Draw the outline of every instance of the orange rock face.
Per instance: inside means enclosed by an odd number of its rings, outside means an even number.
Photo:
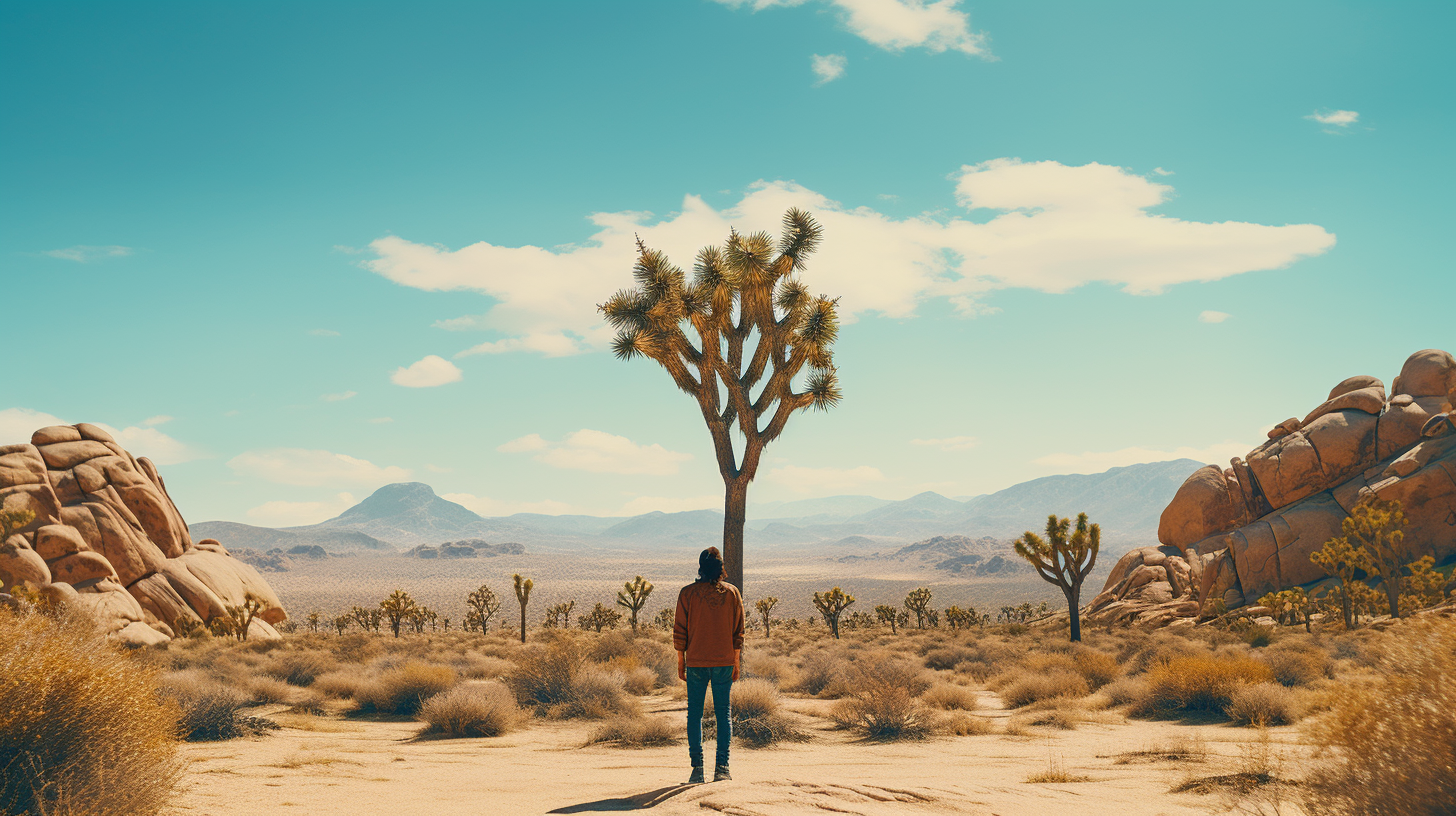
[[[147,459],[133,457],[100,427],[84,424],[43,428],[33,434],[30,444],[0,446],[0,508],[31,510],[36,518],[7,542],[0,542],[0,593],[27,582],[56,597],[68,599],[90,612],[116,639],[136,646],[165,642],[179,617],[207,621],[251,595],[265,606],[250,636],[278,637],[270,625],[286,620],[286,613],[273,590],[252,567],[232,558],[216,540],[194,543],[155,466]]]
[[[1270,439],[1225,470],[1210,465],[1189,476],[1160,518],[1159,541],[1176,548],[1182,557],[1167,554],[1168,546],[1132,551],[1118,564],[1088,613],[1095,617],[1166,617],[1180,599],[1207,605],[1220,598],[1230,609],[1270,592],[1319,580],[1326,575],[1310,561],[1310,554],[1341,533],[1341,521],[1365,495],[1400,501],[1407,519],[1404,538],[1412,560],[1431,553],[1439,563],[1456,553],[1456,359],[1444,350],[1423,350],[1410,356],[1393,382],[1388,401],[1382,381],[1370,376],[1351,377],[1332,388],[1326,400],[1301,419],[1287,419],[1269,432]],[[1177,581],[1152,581],[1151,561],[1162,564],[1159,554],[1185,563],[1195,573],[1184,593],[1176,592]]]

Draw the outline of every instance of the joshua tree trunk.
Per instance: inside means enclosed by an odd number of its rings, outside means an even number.
[[[1079,605],[1080,583],[1075,586],[1063,588],[1068,605],[1070,617],[1070,642],[1080,642],[1080,615]]]
[[[746,508],[748,480],[743,478],[731,479],[725,475],[725,511],[723,539],[724,579],[739,589],[741,595],[743,589],[743,542],[746,517]]]

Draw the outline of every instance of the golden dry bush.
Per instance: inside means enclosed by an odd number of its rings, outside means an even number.
[[[953,710],[972,711],[978,708],[979,703],[975,691],[965,686],[942,682],[934,684],[921,696],[921,700],[925,705],[944,710]]]
[[[637,701],[626,694],[624,674],[589,662],[573,641],[563,639],[544,646],[536,644],[523,648],[517,656],[517,667],[503,678],[519,702],[542,716],[560,719],[577,717],[602,718],[614,715],[636,713]]]
[[[831,710],[830,716],[839,726],[856,732],[869,739],[883,741],[924,738],[935,732],[937,716],[917,699],[916,692],[924,692],[923,679],[918,670],[896,662],[871,662],[860,668],[854,679],[854,694],[840,700]]]
[[[322,651],[300,650],[272,655],[272,661],[264,666],[264,672],[291,685],[302,687],[310,686],[320,676],[339,669],[338,661],[330,654]]]
[[[770,681],[780,688],[786,688],[794,686],[798,679],[797,670],[791,662],[780,656],[765,654],[759,654],[748,657],[744,662],[744,667],[749,677],[760,677]]]
[[[1121,669],[1115,657],[1111,655],[1089,648],[1084,648],[1076,651],[1073,655],[1074,670],[1081,675],[1093,690],[1099,689],[1116,679],[1121,673]]]
[[[640,717],[619,715],[604,722],[590,733],[587,740],[588,745],[605,743],[624,748],[634,748],[673,745],[679,743],[684,737],[683,727],[662,717]]]
[[[422,733],[441,735],[447,737],[492,737],[507,733],[518,727],[523,717],[510,690],[498,683],[459,685],[425,700],[417,717],[428,724]]]
[[[782,707],[779,691],[774,684],[763,678],[747,678],[734,683],[732,687],[730,711],[734,737],[742,745],[755,748],[766,747],[782,741],[800,741],[807,738]],[[704,734],[710,738],[716,731],[716,720],[711,705],[706,705],[704,713]]]
[[[358,690],[356,699],[361,711],[389,714],[411,715],[419,711],[425,700],[454,686],[459,678],[449,666],[412,661],[408,661],[397,668],[388,669]]]
[[[1230,696],[1230,702],[1225,708],[1226,715],[1237,724],[1261,727],[1293,724],[1301,718],[1302,707],[1296,693],[1280,683],[1259,683],[1235,688]]]
[[[1006,704],[1011,707],[1021,707],[1056,698],[1067,698],[1074,699],[1086,696],[1091,690],[1086,680],[1079,673],[1062,669],[1043,674],[1026,674],[1004,685],[1000,693]]]
[[[1261,657],[1269,666],[1277,682],[1287,687],[1307,686],[1329,676],[1332,670],[1330,657],[1317,647],[1307,645],[1303,646],[1274,647],[1264,651]]]
[[[1152,668],[1147,674],[1148,694],[1135,708],[1135,712],[1144,715],[1167,715],[1194,712],[1223,714],[1230,703],[1234,692],[1243,686],[1274,681],[1274,676],[1267,664],[1248,656],[1237,654],[1179,656]]]
[[[156,671],[109,646],[86,618],[68,615],[14,614],[0,607],[0,813],[83,813],[98,816],[148,816],[164,809],[182,771],[177,754],[176,711],[155,694]]]
[[[1312,721],[1308,734],[1321,748],[1325,763],[1306,779],[1307,808],[1317,814],[1384,816],[1433,816],[1451,813],[1456,799],[1456,663],[1456,620],[1417,621],[1401,626],[1380,649],[1380,679],[1365,687],[1344,689],[1328,713]]]
[[[992,732],[993,728],[989,720],[960,710],[952,710],[938,718],[934,726],[936,733],[954,736],[974,736],[987,734]]]

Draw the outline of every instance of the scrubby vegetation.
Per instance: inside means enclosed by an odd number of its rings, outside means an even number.
[[[459,685],[427,699],[420,707],[419,718],[428,725],[423,734],[436,734],[448,737],[495,737],[515,729],[521,723],[522,715],[511,692],[500,683],[477,685]]]

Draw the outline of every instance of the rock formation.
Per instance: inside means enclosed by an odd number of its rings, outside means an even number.
[[[0,446],[0,509],[32,511],[34,520],[0,545],[0,594],[26,582],[48,595],[87,610],[114,639],[132,646],[167,642],[179,617],[204,622],[227,614],[226,607],[241,605],[249,594],[263,604],[264,609],[253,621],[249,637],[278,638],[273,626],[287,617],[275,593],[252,567],[233,558],[217,540],[207,539],[194,543],[155,466],[148,459],[133,457],[102,429],[85,423],[72,426],[52,426],[35,431],[29,444]]]
[[[1456,360],[1445,350],[1422,350],[1409,357],[1387,392],[1379,378],[1354,376],[1333,387],[1326,400],[1302,418],[1289,418],[1268,431],[1269,440],[1223,470],[1210,464],[1189,476],[1162,514],[1158,534],[1163,546],[1139,548],[1126,554],[1113,569],[1103,590],[1089,606],[1089,617],[1096,620],[1135,618],[1159,622],[1201,614],[1219,599],[1229,610],[1253,601],[1267,593],[1324,579],[1326,575],[1310,561],[1310,554],[1341,533],[1341,523],[1358,501],[1368,495],[1401,502],[1408,521],[1404,537],[1410,561],[1430,553],[1439,564],[1456,554]]]

